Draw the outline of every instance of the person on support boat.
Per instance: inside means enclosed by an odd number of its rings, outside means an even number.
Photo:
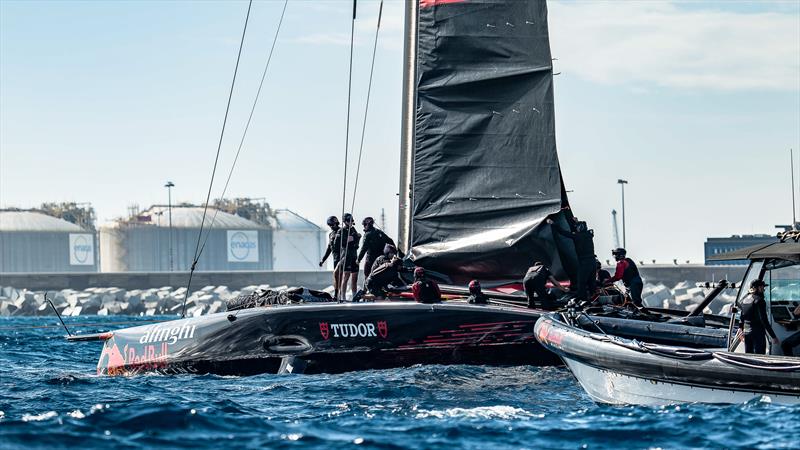
[[[354,296],[357,290],[357,284],[359,268],[357,261],[357,254],[361,236],[355,229],[353,216],[349,213],[345,213],[342,221],[344,225],[338,234],[334,243],[336,247],[340,249],[340,257],[339,266],[341,266],[341,278],[339,292],[339,300],[346,300],[346,296],[348,281],[350,281],[351,291]]]
[[[402,260],[394,255],[390,260],[381,261],[377,261],[365,283],[365,287],[368,292],[373,295],[376,300],[381,300],[385,298],[387,292],[387,288],[391,285],[401,286],[405,284],[398,274],[403,270]],[[363,295],[363,291],[359,291],[359,294],[354,299],[355,302]]]
[[[800,345],[800,332],[796,332],[782,341],[781,346],[782,351],[785,356],[794,356],[794,348]],[[793,310],[793,314],[796,318],[800,319],[800,304]]]
[[[438,285],[435,281],[428,279],[423,268],[418,267],[414,269],[414,282],[412,285],[412,291],[415,301],[419,303],[437,303],[442,301],[441,292]]]
[[[624,248],[618,248],[612,251],[613,256],[617,262],[615,274],[605,282],[607,285],[621,280],[628,290],[632,301],[636,306],[641,308],[643,304],[642,298],[643,282],[637,267],[633,260],[626,256],[627,252]]]
[[[585,221],[580,221],[570,213],[566,215],[570,230],[563,230],[556,222],[551,219],[547,219],[547,223],[550,224],[554,232],[567,238],[572,240],[578,257],[578,269],[576,278],[570,286],[578,298],[585,300],[589,300],[595,291],[595,282],[596,258],[593,237],[594,237],[593,230],[589,229]]]
[[[333,254],[333,276],[334,298],[339,299],[338,294],[340,285],[341,273],[339,266],[340,254],[340,247],[334,243],[340,230],[339,219],[335,216],[330,216],[327,220],[327,224],[331,230],[328,235],[328,242],[326,250],[318,266],[322,267],[329,256]]]
[[[546,283],[549,281],[557,288],[565,293],[568,291],[553,275],[549,268],[541,262],[537,261],[528,270],[523,280],[523,285],[525,293],[527,297],[527,308],[535,308],[535,298],[538,298],[542,308],[547,309],[554,309],[556,305],[556,297],[547,290]]]
[[[762,279],[756,279],[751,282],[749,292],[740,302],[741,309],[740,318],[740,329],[741,333],[740,338],[745,344],[745,353],[765,354],[767,349],[766,346],[766,335],[768,333],[774,345],[779,345],[780,342],[770,324],[767,316],[766,303],[764,297],[765,289],[768,285]]]
[[[394,241],[381,230],[374,226],[374,219],[371,217],[366,217],[362,222],[364,232],[362,245],[358,255],[357,261],[360,266],[362,260],[366,260],[363,268],[365,281],[369,276],[376,259],[383,254],[384,249],[386,245],[390,245],[394,246]]]
[[[471,304],[476,304],[483,305],[488,304],[488,297],[484,294],[482,292],[481,286],[478,280],[472,280],[468,285],[470,295],[467,300]]]

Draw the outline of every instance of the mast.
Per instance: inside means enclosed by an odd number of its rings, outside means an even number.
[[[414,144],[415,138],[416,90],[417,68],[417,44],[419,0],[405,0],[404,51],[404,62],[401,141],[400,181],[398,205],[399,209],[398,220],[398,248],[405,253],[410,249],[413,200],[412,196]]]

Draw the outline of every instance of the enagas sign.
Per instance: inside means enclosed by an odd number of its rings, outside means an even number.
[[[228,262],[259,262],[258,230],[227,230],[227,248]]]
[[[69,234],[69,257],[70,265],[95,265],[94,250],[94,242],[93,235],[89,234]]]

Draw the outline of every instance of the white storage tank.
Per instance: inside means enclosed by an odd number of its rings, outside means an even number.
[[[68,221],[33,210],[0,210],[0,273],[85,272],[96,272],[98,267],[97,237],[94,230],[84,228]]]
[[[318,225],[287,209],[276,209],[274,213],[275,226],[273,232],[273,270],[288,271],[314,271],[323,270],[318,264],[326,248],[326,233]]]
[[[171,206],[172,224],[170,228],[170,209],[166,206],[154,206],[134,216],[100,226],[101,260],[101,271],[106,272],[129,272],[185,271],[190,269],[194,256],[204,208],[195,206]],[[206,216],[201,246],[205,242],[196,270],[201,271],[272,270],[272,231],[269,225],[261,224],[209,207]],[[209,230],[213,220],[213,228]]]

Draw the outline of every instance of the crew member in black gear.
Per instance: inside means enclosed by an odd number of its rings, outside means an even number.
[[[596,259],[595,265],[596,263],[596,286],[602,286],[611,278],[611,274],[606,270],[602,269],[602,265],[600,261]]]
[[[595,291],[595,282],[596,258],[593,240],[594,235],[592,230],[588,229],[586,222],[580,221],[570,214],[568,218],[570,229],[569,231],[563,229],[551,219],[547,219],[547,223],[551,225],[553,231],[573,241],[578,259],[578,265],[577,278],[573,280],[570,287],[575,293],[578,298],[585,300],[589,300]]]
[[[334,298],[338,300],[338,294],[340,285],[341,273],[339,266],[340,254],[340,250],[339,246],[335,244],[340,228],[339,219],[335,216],[330,216],[327,220],[327,224],[331,230],[328,235],[328,242],[327,247],[322,259],[319,263],[319,266],[322,267],[329,256],[333,254],[333,265],[334,269],[333,274]]]
[[[482,292],[481,286],[478,280],[472,280],[469,284],[469,289],[470,295],[467,299],[469,304],[476,304],[483,305],[488,304],[488,297],[484,294]]]
[[[537,261],[528,270],[523,280],[523,284],[527,299],[527,304],[528,308],[534,308],[536,303],[534,299],[538,298],[543,309],[553,309],[555,306],[556,297],[549,292],[545,286],[548,280],[557,288],[566,293],[568,291],[553,275],[549,268],[542,263]]]
[[[419,303],[437,303],[441,301],[441,292],[436,282],[427,278],[423,268],[418,267],[414,269],[414,277],[415,281],[412,285],[412,292],[415,300]]]
[[[764,295],[766,284],[763,280],[758,279],[751,281],[749,293],[740,301],[741,312],[739,322],[741,333],[740,338],[745,344],[746,353],[766,354],[766,334],[769,334],[774,344],[779,345],[780,343],[768,320]]]
[[[358,265],[365,258],[364,271],[365,280],[369,276],[375,261],[383,252],[386,245],[390,245],[394,246],[394,241],[381,230],[374,226],[374,219],[371,217],[366,217],[362,222],[364,232],[362,245],[358,255]]]
[[[343,215],[343,226],[337,235],[334,244],[340,251],[340,259],[339,264],[342,272],[339,292],[341,301],[346,299],[347,285],[349,280],[351,284],[351,291],[354,296],[357,290],[358,271],[357,254],[361,235],[355,230],[353,217],[349,212]]]
[[[395,256],[392,259],[375,266],[365,282],[365,286],[368,292],[373,295],[376,299],[384,299],[388,288],[391,285],[400,286],[404,285],[404,281],[400,278],[399,274],[402,269],[402,260]]]
[[[781,346],[784,356],[794,356],[794,348],[800,345],[800,332],[796,332],[782,341]],[[800,320],[800,306],[797,306],[793,311],[793,315]]]
[[[395,246],[390,244],[386,244],[383,249],[383,254],[377,257],[372,266],[371,270],[373,271],[379,266],[391,260],[397,255],[397,250]]]
[[[628,290],[632,301],[638,307],[642,307],[642,301],[643,281],[636,265],[632,259],[626,257],[626,250],[623,248],[618,248],[612,251],[613,256],[617,262],[615,273],[612,277],[607,280],[605,284],[611,284],[617,281],[621,280]]]

